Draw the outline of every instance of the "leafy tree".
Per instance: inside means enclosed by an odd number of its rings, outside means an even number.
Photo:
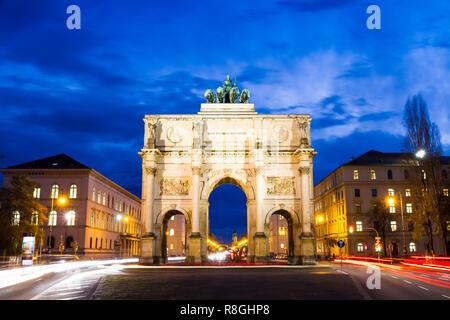
[[[441,145],[439,129],[435,123],[431,122],[429,118],[427,104],[419,93],[406,102],[404,112],[404,125],[407,131],[405,142],[406,149],[414,155],[420,150],[426,151],[424,157],[412,160],[411,164],[414,172],[410,176],[409,182],[411,186],[414,205],[415,209],[412,214],[411,218],[414,223],[414,235],[419,238],[424,232],[428,241],[426,242],[428,254],[434,255],[433,232],[433,226],[438,226],[438,230],[442,232],[442,226],[440,222],[444,213],[440,211],[442,199],[442,191],[443,187],[441,173]]]
[[[47,208],[38,203],[33,197],[33,191],[38,184],[27,177],[17,176],[13,176],[9,187],[3,186],[0,190],[0,225],[2,229],[0,233],[0,247],[4,254],[11,254],[16,255],[21,252],[21,248],[22,238],[24,233],[31,233],[35,234],[36,239],[42,239],[44,235],[42,226],[47,219],[45,215]],[[18,224],[14,223],[16,212],[21,216]]]

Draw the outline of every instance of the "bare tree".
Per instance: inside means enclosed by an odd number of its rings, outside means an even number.
[[[414,172],[410,176],[409,182],[411,187],[415,209],[411,218],[414,223],[414,236],[419,236],[424,232],[427,239],[426,243],[428,254],[434,255],[433,233],[433,226],[437,226],[439,232],[442,228],[439,222],[440,218],[440,199],[442,196],[442,181],[440,172],[441,168],[440,162],[441,146],[441,142],[439,130],[436,124],[431,122],[429,118],[427,104],[419,93],[406,102],[404,112],[404,125],[407,131],[405,142],[406,150],[416,155],[418,151],[422,150],[422,155],[411,160],[411,164]]]

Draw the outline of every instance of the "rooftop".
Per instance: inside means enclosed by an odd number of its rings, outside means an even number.
[[[77,161],[70,157],[65,154],[61,154],[49,157],[24,163],[8,167],[8,169],[92,169],[87,166]]]

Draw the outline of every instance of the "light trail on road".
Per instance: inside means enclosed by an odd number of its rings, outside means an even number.
[[[72,271],[73,270],[98,266],[103,265],[126,264],[139,262],[137,258],[132,259],[108,260],[80,261],[74,262],[62,262],[54,264],[43,265],[22,267],[0,271],[0,289],[38,278],[47,274],[52,273]]]
[[[422,273],[421,275],[413,273],[415,269],[407,267],[406,269],[404,265],[393,265],[375,262],[360,261],[356,260],[346,259],[335,259],[335,263],[340,263],[357,265],[369,267],[371,266],[375,266],[379,267],[385,271],[388,271],[393,273],[399,275],[412,279],[434,285],[446,288],[450,288],[450,284],[449,281],[432,278],[426,276],[423,273],[426,270],[420,270]],[[419,264],[412,264],[413,268],[417,268],[424,266]],[[427,273],[436,276],[436,273],[425,272]]]

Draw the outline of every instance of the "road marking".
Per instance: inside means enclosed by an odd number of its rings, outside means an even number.
[[[445,295],[441,295],[444,297],[448,299],[450,299],[450,297]]]
[[[348,275],[348,273],[344,271],[342,271],[338,269],[335,271],[340,272],[344,274]]]
[[[398,279],[398,277],[391,275],[392,278],[397,279]]]
[[[430,290],[426,288],[421,286],[418,286],[420,288],[428,291]]]
[[[411,284],[413,283],[407,280],[402,280],[405,282],[409,284]]]

